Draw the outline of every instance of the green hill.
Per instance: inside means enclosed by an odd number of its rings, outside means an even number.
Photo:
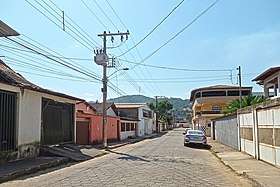
[[[159,98],[158,100],[159,102],[165,100],[166,100],[172,103],[173,105],[173,109],[169,112],[176,116],[176,121],[188,121],[190,117],[191,111],[191,104],[189,100],[187,99],[184,100],[180,98],[170,98],[164,97],[166,98]],[[109,99],[108,102],[121,103],[151,103],[151,102],[155,103],[155,98],[152,98],[141,95],[130,95],[126,96],[122,96],[117,98]]]

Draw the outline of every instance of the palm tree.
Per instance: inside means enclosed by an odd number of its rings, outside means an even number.
[[[263,96],[254,96],[248,95],[250,96],[246,96],[242,97],[241,104],[242,108],[249,106],[250,106],[263,102],[267,100],[268,99]],[[227,104],[226,108],[221,112],[226,115],[234,113],[236,113],[239,108],[240,110],[240,100],[238,99],[236,99]]]

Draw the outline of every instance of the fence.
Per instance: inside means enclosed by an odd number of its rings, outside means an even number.
[[[280,98],[276,98],[278,99],[273,99],[255,106],[246,108],[241,110],[238,115],[240,126],[240,146],[241,150],[253,156],[257,159],[260,159],[270,163],[276,166],[280,166]]]

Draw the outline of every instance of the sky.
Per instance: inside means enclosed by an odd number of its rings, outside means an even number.
[[[90,101],[102,101],[102,67],[94,62],[94,50],[103,48],[103,38],[97,36],[105,31],[113,33],[129,31],[130,35],[122,41],[120,36],[115,36],[112,43],[111,37],[107,37],[107,53],[110,58],[116,57],[115,67],[109,68],[107,72],[109,82],[108,99],[126,95],[140,94],[150,97],[160,96],[171,97],[189,98],[191,90],[214,85],[237,85],[237,67],[241,65],[242,75],[242,86],[252,86],[254,92],[263,91],[261,87],[251,80],[270,67],[279,66],[280,62],[280,0],[221,0],[212,6],[217,1],[211,0],[175,0],[171,1],[155,0],[144,0],[140,1],[132,0],[47,0],[10,0],[1,2],[0,19],[18,32],[21,36],[14,36],[9,39],[0,38],[0,57],[7,65],[33,83],[45,88],[77,97]],[[63,26],[62,10],[64,14],[64,31]],[[123,68],[130,68],[125,72]]]

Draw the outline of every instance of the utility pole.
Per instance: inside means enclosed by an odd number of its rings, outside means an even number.
[[[98,53],[98,50],[97,53],[95,57],[95,61],[98,65],[102,65],[103,67],[103,80],[102,78],[103,86],[102,90],[103,94],[103,102],[102,109],[103,107],[102,122],[102,146],[103,148],[107,148],[107,126],[106,128],[107,122],[106,108],[107,94],[107,82],[108,84],[107,75],[107,67],[114,67],[114,65],[113,61],[111,66],[107,64],[108,60],[107,52],[106,49],[107,47],[106,46],[107,36],[110,36],[112,41],[114,40],[114,36],[116,36],[120,35],[121,37],[121,41],[123,41],[123,37],[124,35],[126,36],[126,40],[128,39],[129,31],[128,31],[124,33],[117,32],[119,33],[106,33],[106,31],[104,31],[103,34],[99,34],[96,36],[103,37],[103,52],[101,49]]]
[[[242,106],[242,95],[241,80],[241,66],[238,66],[238,74],[239,82],[238,80],[239,84],[239,94],[240,106],[239,106],[241,110]]]
[[[158,108],[158,96],[155,96],[156,100],[156,132],[159,132],[159,126],[158,121],[159,123],[158,118],[159,113]]]
[[[241,80],[241,66],[238,66],[237,70],[238,70],[239,90],[239,97],[240,103],[239,107],[241,110],[242,106],[242,95]],[[238,120],[239,122],[238,126],[239,136],[239,149],[241,152],[241,134],[240,130],[241,132],[240,123],[241,125],[240,115]]]

